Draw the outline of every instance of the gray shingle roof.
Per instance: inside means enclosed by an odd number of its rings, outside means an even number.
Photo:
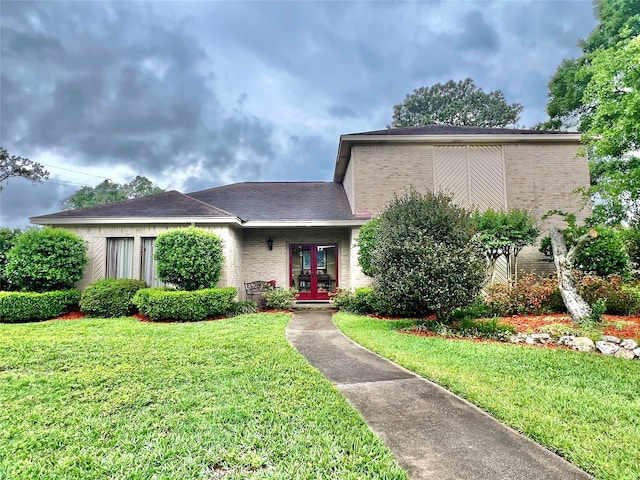
[[[174,190],[158,194],[127,200],[56,213],[31,218],[33,221],[42,222],[48,219],[99,218],[162,217],[208,216],[213,217],[232,217],[236,216],[213,206],[208,205]]]
[[[571,132],[552,131],[529,129],[501,128],[470,127],[464,126],[436,125],[426,125],[424,126],[394,128],[372,131],[350,134],[353,135],[476,135],[495,134],[506,135],[510,134],[517,135],[529,134],[533,135],[550,134],[566,134]]]
[[[347,220],[356,218],[352,213],[342,184],[331,182],[248,182],[228,185],[186,194],[203,202],[233,213],[244,220]]]

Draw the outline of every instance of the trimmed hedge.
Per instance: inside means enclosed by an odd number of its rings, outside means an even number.
[[[42,293],[24,292],[0,292],[0,323],[14,323],[45,320],[58,317],[71,311],[78,305],[81,295],[80,290],[72,289],[73,290],[54,291]]]
[[[226,314],[232,309],[233,300],[237,295],[237,288],[215,288],[192,291],[179,291],[160,288],[150,288],[138,290],[132,301],[138,308],[140,312],[154,321],[170,320],[179,321],[197,321]]]
[[[80,300],[80,310],[88,317],[94,317],[111,318],[127,316],[136,312],[138,308],[131,302],[134,296],[140,289],[148,287],[143,280],[109,278],[97,281],[89,285],[84,291]]]

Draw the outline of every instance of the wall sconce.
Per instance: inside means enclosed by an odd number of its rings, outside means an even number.
[[[271,237],[269,237],[267,241],[268,250],[272,250],[273,248],[273,241]]]

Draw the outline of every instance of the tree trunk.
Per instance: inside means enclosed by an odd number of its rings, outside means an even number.
[[[575,245],[567,252],[567,249],[562,231],[555,226],[550,228],[550,234],[559,287],[563,301],[573,322],[579,323],[585,320],[591,316],[592,312],[591,308],[578,292],[575,279],[573,272],[573,264],[576,254],[583,244],[590,240],[595,239],[598,235],[596,231],[592,229],[587,233],[581,236]]]

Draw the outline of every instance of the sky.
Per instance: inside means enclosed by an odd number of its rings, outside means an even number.
[[[147,176],[157,187],[186,193],[235,182],[256,181],[331,181],[340,135],[382,129],[390,123],[394,107],[416,88],[471,78],[485,91],[502,90],[508,102],[525,106],[518,125],[526,128],[546,119],[547,83],[563,59],[579,56],[578,44],[596,25],[591,0],[377,1],[150,1],[50,1],[36,2],[0,0],[0,144],[11,153],[44,164],[51,178],[37,185],[18,177],[4,182],[0,197],[0,227],[23,228],[29,225],[29,217],[60,211],[62,201],[84,185],[94,186],[106,179],[126,184],[137,175]]]

